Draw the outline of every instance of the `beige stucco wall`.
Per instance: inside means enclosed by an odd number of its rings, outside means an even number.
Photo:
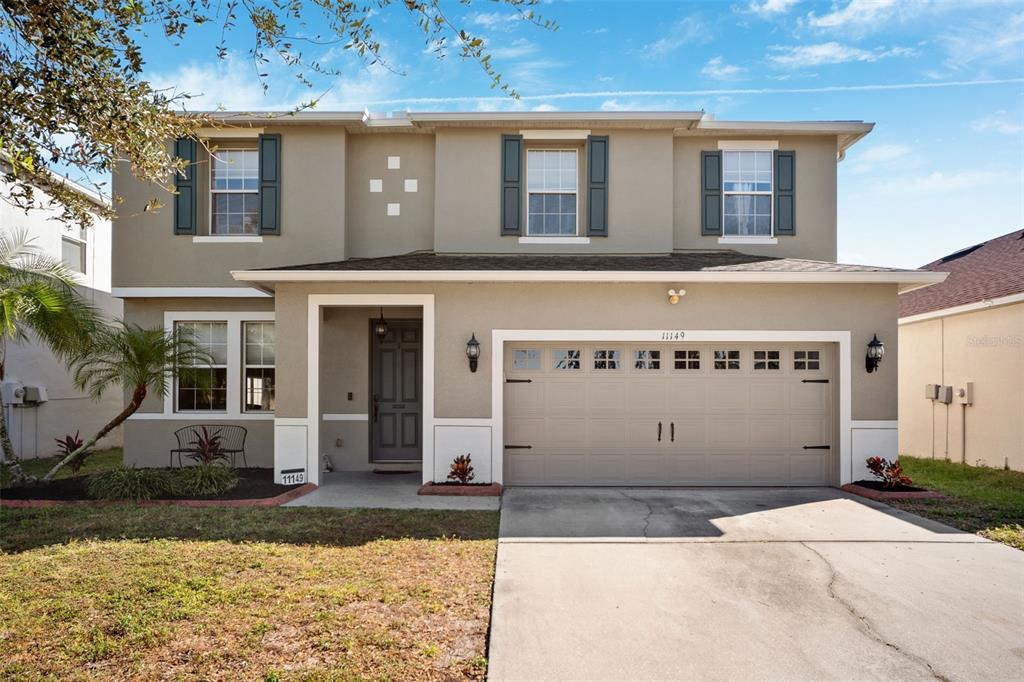
[[[437,195],[435,207],[435,249],[440,252],[497,253],[648,253],[672,251],[672,131],[630,130],[592,130],[592,135],[609,135],[609,237],[593,238],[590,244],[561,245],[547,244],[520,244],[517,236],[500,236],[500,188],[501,134],[520,131],[495,129],[438,130],[436,137]],[[580,214],[580,234],[585,235],[585,209]],[[585,184],[579,186],[581,203],[585,203]],[[578,157],[581,168],[586,168],[585,152]],[[522,221],[526,221],[524,184]]]
[[[1024,471],[1024,304],[1015,304],[900,326],[899,421],[900,452],[916,456],[946,458],[953,461],[1001,467],[1007,464],[1012,468]],[[963,388],[966,382],[974,382],[974,404],[964,409],[956,396],[950,405],[934,404],[923,396],[925,384],[934,383]],[[963,438],[966,413],[966,454]]]
[[[348,136],[346,167],[347,252],[350,257],[373,257],[433,249],[435,180],[434,135],[402,133],[353,135]],[[382,180],[382,193],[370,193],[370,178]],[[387,216],[387,203],[399,203],[400,216]],[[400,169],[387,169],[388,156],[399,156]],[[416,192],[405,192],[405,179],[416,179],[418,187]]]
[[[180,420],[145,420],[129,421],[126,425],[124,436],[124,463],[129,466],[168,467],[170,461],[169,456],[170,450],[176,447],[176,441],[173,434],[175,430],[198,423],[193,419],[184,417]],[[217,420],[217,424],[243,426],[247,431],[245,445],[246,455],[245,462],[250,467],[268,468],[273,466],[274,459],[273,446],[273,419],[233,421],[229,419]],[[236,467],[244,466],[239,456],[236,460]],[[178,459],[175,455],[172,465],[177,466]],[[183,457],[182,464],[188,464],[189,460]]]
[[[342,127],[265,127],[265,133],[282,133],[282,175],[281,236],[264,236],[262,243],[194,243],[191,235],[174,235],[173,230],[173,196],[163,188],[135,180],[126,164],[120,164],[113,175],[113,194],[125,198],[113,223],[113,263],[112,282],[114,287],[163,287],[239,286],[229,273],[233,269],[260,268],[341,259],[345,257],[345,161],[346,133]],[[201,200],[197,209],[200,236],[209,232],[208,202],[200,190]],[[165,204],[158,212],[144,212],[145,204],[154,197]],[[200,183],[209,176],[203,167],[198,174]]]
[[[781,150],[796,151],[795,207],[796,235],[779,237],[777,245],[719,245],[717,236],[701,236],[700,188],[700,152],[718,150],[718,137],[677,137],[674,141],[673,163],[674,171],[674,245],[676,249],[702,249],[735,248],[745,253],[833,261],[837,259],[837,173],[835,137],[775,137]],[[744,140],[765,138],[743,137]]]
[[[435,416],[441,418],[490,418],[490,375],[487,371],[468,372],[464,345],[473,332],[482,341],[481,368],[490,367],[490,333],[492,329],[757,329],[850,330],[852,334],[852,418],[856,420],[896,420],[897,342],[895,285],[772,285],[688,284],[686,297],[677,307],[668,305],[665,292],[669,284],[502,283],[398,283],[390,284],[281,284],[277,290],[278,328],[286,315],[289,333],[278,339],[278,416],[306,417],[306,340],[305,335],[307,296],[311,293],[431,293],[435,295]],[[863,350],[874,333],[886,342],[889,354],[877,373],[867,374],[863,368]]]

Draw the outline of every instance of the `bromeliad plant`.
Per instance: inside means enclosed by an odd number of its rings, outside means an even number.
[[[196,438],[188,444],[194,450],[186,456],[201,464],[208,465],[226,459],[226,455],[222,443],[221,430],[211,432],[203,425],[196,433]]]
[[[875,456],[877,457],[869,457],[866,461],[867,468],[875,477],[880,479],[885,489],[890,489],[902,486],[908,486],[912,483],[912,479],[904,474],[898,459],[890,461],[884,458]]]
[[[68,434],[61,438],[54,439],[58,446],[56,455],[62,458],[79,451],[82,447],[84,443],[77,430],[73,436]],[[89,452],[85,451],[69,461],[67,466],[76,474],[81,468],[88,453]]]
[[[467,454],[455,458],[450,468],[450,471],[447,477],[448,481],[456,482],[463,485],[467,484],[472,481],[475,475],[471,463],[471,456]]]

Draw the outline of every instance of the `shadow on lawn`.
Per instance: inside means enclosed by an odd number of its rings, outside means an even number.
[[[1,509],[0,514],[0,551],[11,553],[77,540],[136,540],[175,539],[199,541],[260,542],[304,545],[355,546],[378,540],[459,538],[464,540],[497,539],[499,513],[487,511],[389,510],[305,508],[225,508],[145,507],[133,505],[67,506],[33,509]]]

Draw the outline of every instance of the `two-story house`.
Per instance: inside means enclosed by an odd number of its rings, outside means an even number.
[[[424,481],[444,481],[453,457],[470,453],[479,481],[509,484],[836,485],[860,478],[865,456],[897,454],[897,292],[943,280],[944,273],[837,264],[837,162],[873,125],[861,122],[726,122],[696,112],[546,113],[410,113],[379,117],[360,113],[302,113],[292,116],[224,115],[232,126],[201,131],[203,139],[174,141],[176,153],[194,163],[178,182],[174,208],[154,215],[141,210],[160,191],[135,181],[126,169],[115,176],[115,193],[126,198],[114,227],[114,286],[132,323],[191,328],[215,358],[214,364],[182,372],[167,398],[151,399],[125,427],[126,460],[143,465],[165,465],[174,429],[196,423],[241,424],[249,429],[249,464],[274,467],[280,479],[319,482],[323,454],[342,470],[422,468]],[[882,361],[867,359],[874,338],[886,344]]]

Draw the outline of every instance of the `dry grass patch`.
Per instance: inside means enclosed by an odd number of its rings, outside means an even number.
[[[483,677],[498,516],[491,512],[454,512],[275,509],[146,509],[123,506],[92,509],[3,510],[4,555],[0,555],[0,646],[5,652],[0,679],[121,679],[454,679]],[[64,541],[54,542],[52,525],[67,521]],[[291,526],[302,539],[299,545],[280,538]],[[252,540],[241,539],[247,528]]]

